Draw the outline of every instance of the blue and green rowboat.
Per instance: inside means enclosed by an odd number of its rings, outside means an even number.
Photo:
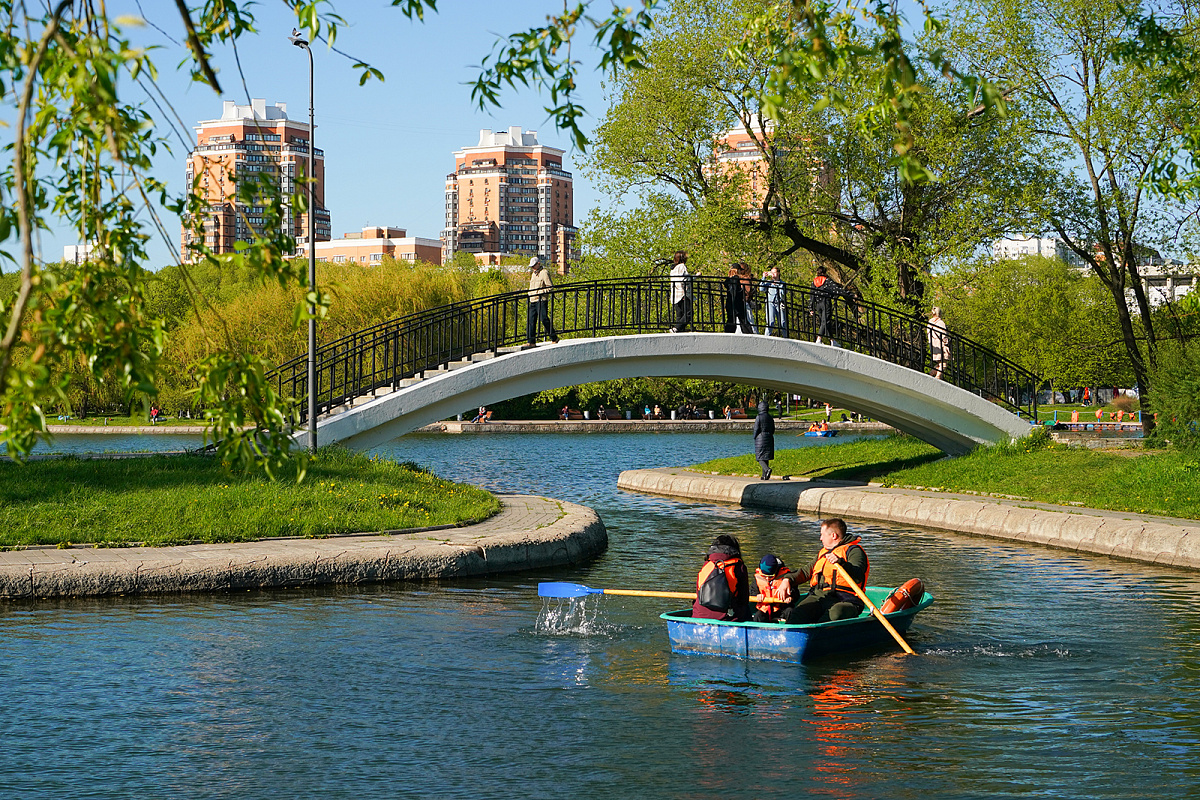
[[[896,647],[896,642],[868,608],[857,618],[820,623],[800,625],[692,619],[691,608],[661,614],[660,618],[666,621],[672,652],[684,654],[710,655],[798,664],[832,654],[889,646]],[[916,615],[934,602],[933,596],[926,592],[917,606],[887,614],[886,618],[900,634],[909,629]],[[882,587],[867,587],[866,594],[879,607],[893,590]]]

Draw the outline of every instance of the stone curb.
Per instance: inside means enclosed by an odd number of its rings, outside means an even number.
[[[502,511],[478,525],[392,536],[383,535],[138,548],[43,550],[0,552],[0,599],[25,599],[158,593],[221,592],[250,589],[454,578],[581,564],[607,549],[608,535],[599,514],[585,506],[529,495],[501,495]]]
[[[992,538],[1035,543],[1053,547],[1186,568],[1200,568],[1200,523],[1126,513],[1065,507],[945,493],[798,480],[759,480],[737,477],[708,475],[679,468],[622,471],[617,484],[620,489],[688,499],[723,502],[756,508],[906,524]]]

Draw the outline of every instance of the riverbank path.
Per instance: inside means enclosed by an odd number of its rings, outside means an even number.
[[[532,495],[499,495],[503,510],[482,523],[459,527],[346,535],[321,539],[289,538],[233,543],[117,548],[74,547],[63,549],[40,547],[0,552],[0,598],[25,599],[159,593],[209,592],[305,586],[453,578],[565,566],[585,562],[607,549],[607,532],[597,512],[584,506]]]
[[[911,525],[985,537],[1040,544],[1058,548],[1194,569],[1200,568],[1200,521],[1051,504],[1026,499],[886,487],[882,485],[800,479],[763,481],[753,478],[717,475],[678,468],[628,470],[619,474],[618,485],[621,489],[683,499],[728,503],[752,508]]]

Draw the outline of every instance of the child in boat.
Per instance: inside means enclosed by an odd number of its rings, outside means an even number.
[[[790,570],[781,559],[769,553],[762,558],[755,574],[759,597],[753,617],[754,622],[782,622],[800,595],[799,586],[808,581],[808,576],[802,571],[798,573]]]

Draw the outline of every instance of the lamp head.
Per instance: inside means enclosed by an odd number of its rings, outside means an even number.
[[[301,37],[298,30],[294,28],[289,38],[292,44],[298,47],[307,49],[310,43],[305,39]]]

